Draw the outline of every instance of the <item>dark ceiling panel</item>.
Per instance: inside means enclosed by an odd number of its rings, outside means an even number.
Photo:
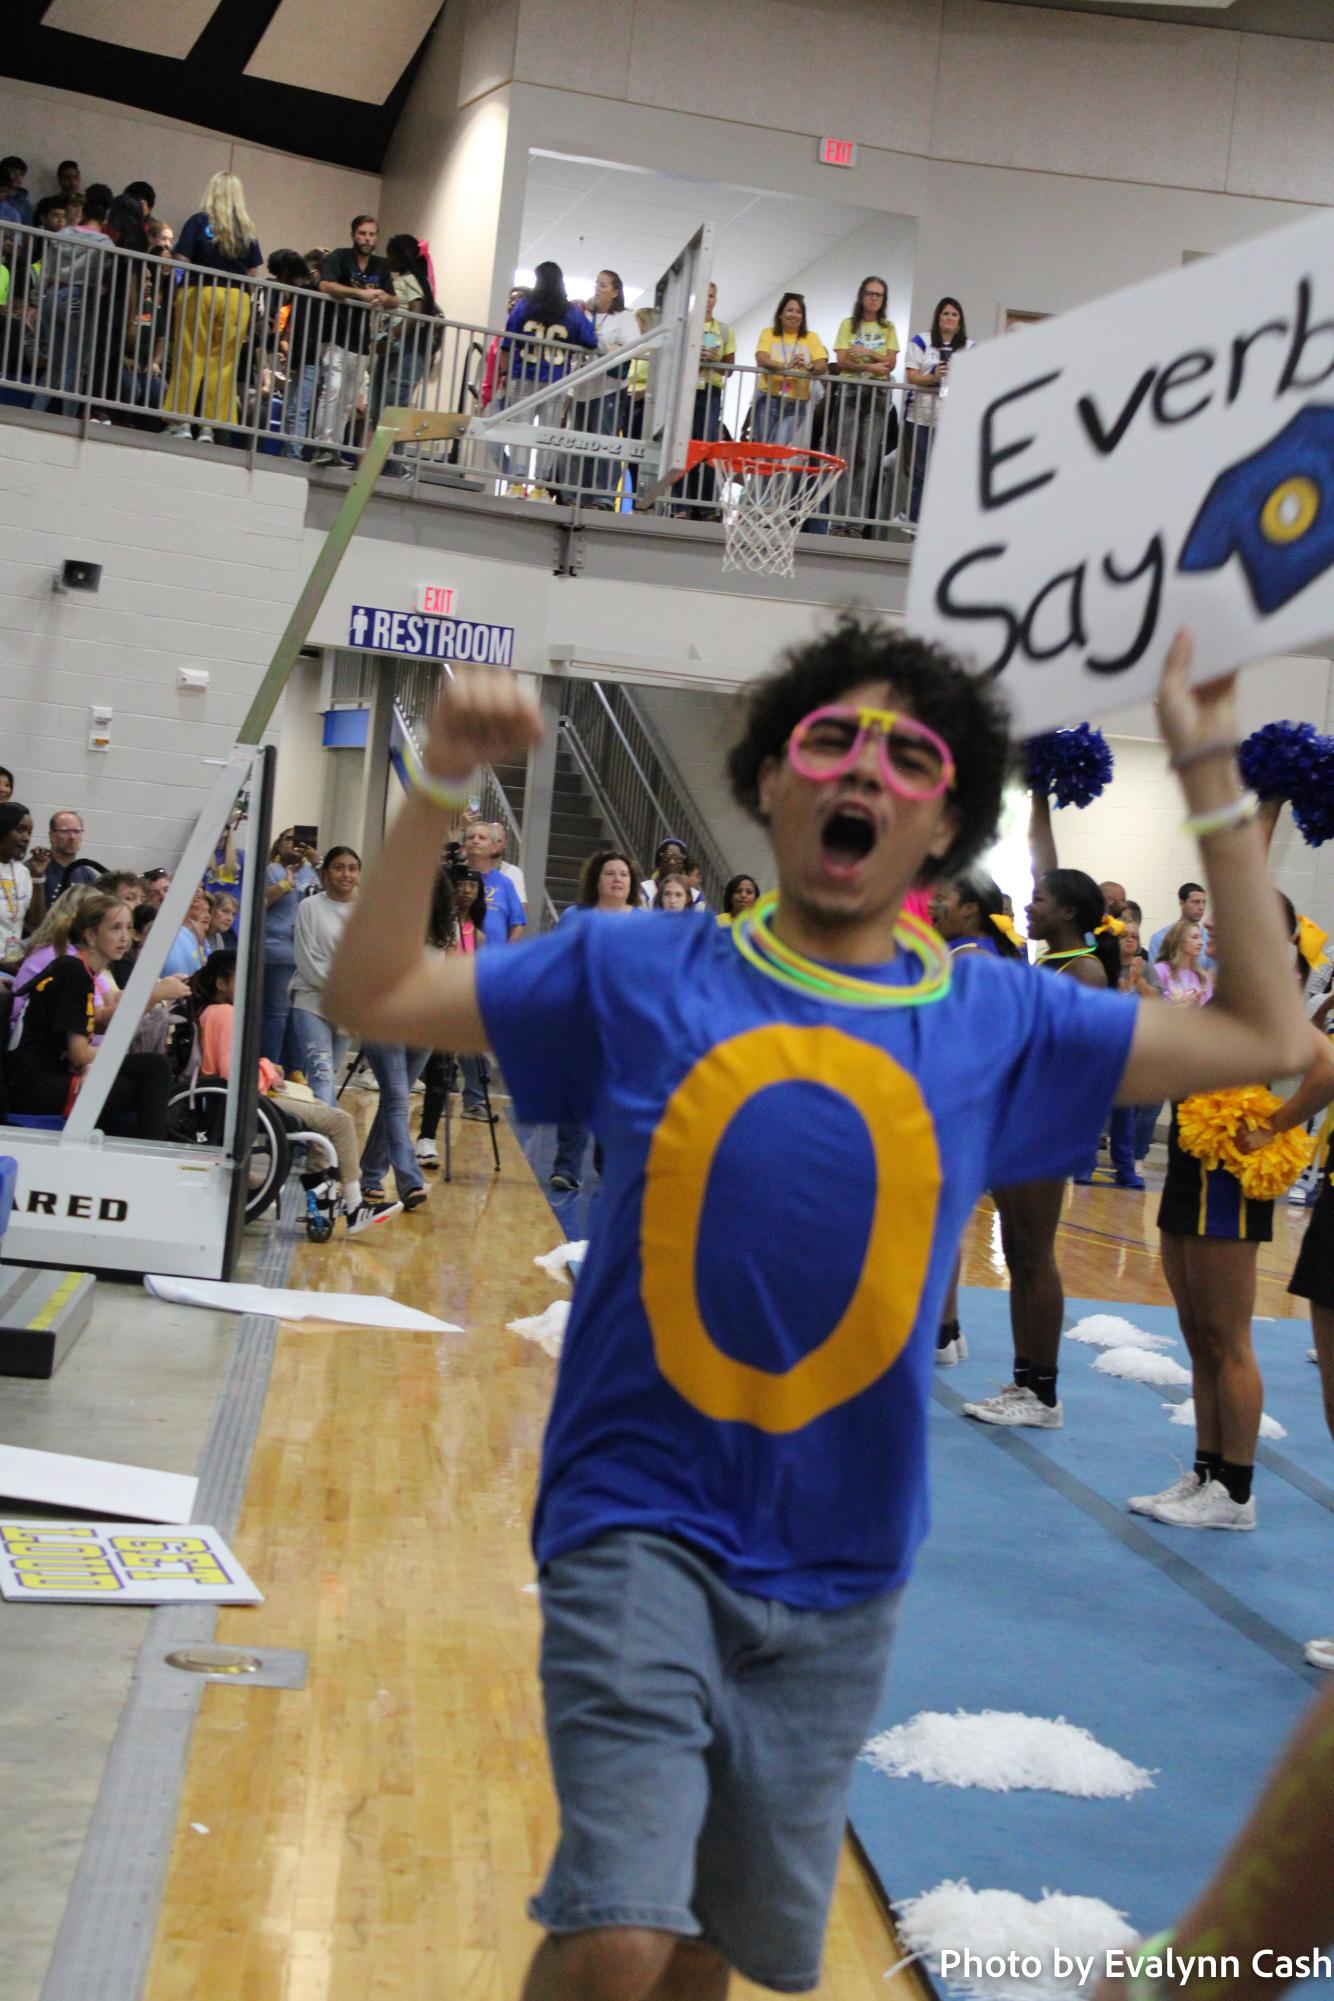
[[[217,130],[239,138],[362,171],[378,173],[431,31],[423,40],[382,105],[357,100],[319,90],[319,45],[312,46],[308,89],[245,75],[245,69],[282,0],[222,0],[185,59],[161,56],[44,26],[49,0],[2,0],[7,18],[0,42],[0,72],[18,80],[75,91]],[[329,0],[330,34],[336,34],[338,8],[367,5],[369,0]]]

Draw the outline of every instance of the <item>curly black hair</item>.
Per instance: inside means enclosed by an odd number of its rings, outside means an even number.
[[[872,682],[888,683],[916,719],[938,733],[949,744],[956,766],[955,804],[960,828],[947,853],[924,864],[922,882],[960,875],[995,837],[1011,752],[1008,713],[994,685],[970,673],[949,653],[868,616],[846,611],[826,633],[787,652],[776,671],[751,684],[747,694],[743,732],[728,754],[727,769],[734,799],[763,825],[759,799],[760,769],[768,758],[781,756],[792,731],[804,716],[855,687]]]

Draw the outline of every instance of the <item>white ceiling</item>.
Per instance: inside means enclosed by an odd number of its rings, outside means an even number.
[[[734,324],[765,301],[774,301],[797,273],[878,214],[862,207],[787,197],[713,181],[690,179],[534,151],[530,156],[521,235],[520,268],[531,270],[540,261],[555,260],[568,278],[592,279],[601,268],[619,271],[628,295],[638,288],[651,296],[658,277],[705,219],[717,225],[714,265],[721,317]]]

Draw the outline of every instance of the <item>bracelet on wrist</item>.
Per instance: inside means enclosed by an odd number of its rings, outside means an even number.
[[[410,792],[441,810],[455,814],[465,807],[477,784],[477,771],[455,780],[439,779],[428,773],[415,756],[410,756],[405,761]]]
[[[1170,760],[1169,769],[1180,772],[1218,756],[1235,757],[1239,747],[1236,741],[1228,739],[1214,739],[1190,748],[1173,756]]]
[[[1260,802],[1254,791],[1246,791],[1224,806],[1214,811],[1187,818],[1182,824],[1181,832],[1200,840],[1210,835],[1243,827],[1255,820],[1260,810]]]

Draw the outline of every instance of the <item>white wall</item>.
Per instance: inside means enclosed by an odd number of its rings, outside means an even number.
[[[695,690],[640,687],[634,691],[636,701],[672,761],[701,818],[733,872],[751,872],[765,889],[772,884],[774,873],[768,842],[762,829],[734,803],[724,768],[726,756],[738,723],[736,698]]]
[[[112,865],[144,867],[174,862],[213,779],[207,759],[225,758],[304,579],[304,480],[126,443],[73,438],[5,422],[0,432],[0,761],[14,770],[16,796],[33,810],[39,842],[52,810],[73,806],[85,814],[87,852]],[[99,593],[53,594],[52,572],[70,557],[102,564]],[[98,753],[87,748],[90,703],[113,707],[112,749]],[[206,666],[212,679],[206,692],[179,690],[177,668]]]
[[[29,187],[35,199],[56,189],[56,165],[65,157],[79,161],[86,185],[100,179],[118,191],[135,179],[147,179],[159,194],[156,212],[176,228],[196,209],[213,172],[228,170],[240,175],[262,249],[327,247],[348,241],[348,226],[354,213],[380,211],[380,178],[231,138],[212,130],[72,92],[0,79],[0,126],[6,149],[29,161]],[[405,225],[387,214],[385,235]]]

